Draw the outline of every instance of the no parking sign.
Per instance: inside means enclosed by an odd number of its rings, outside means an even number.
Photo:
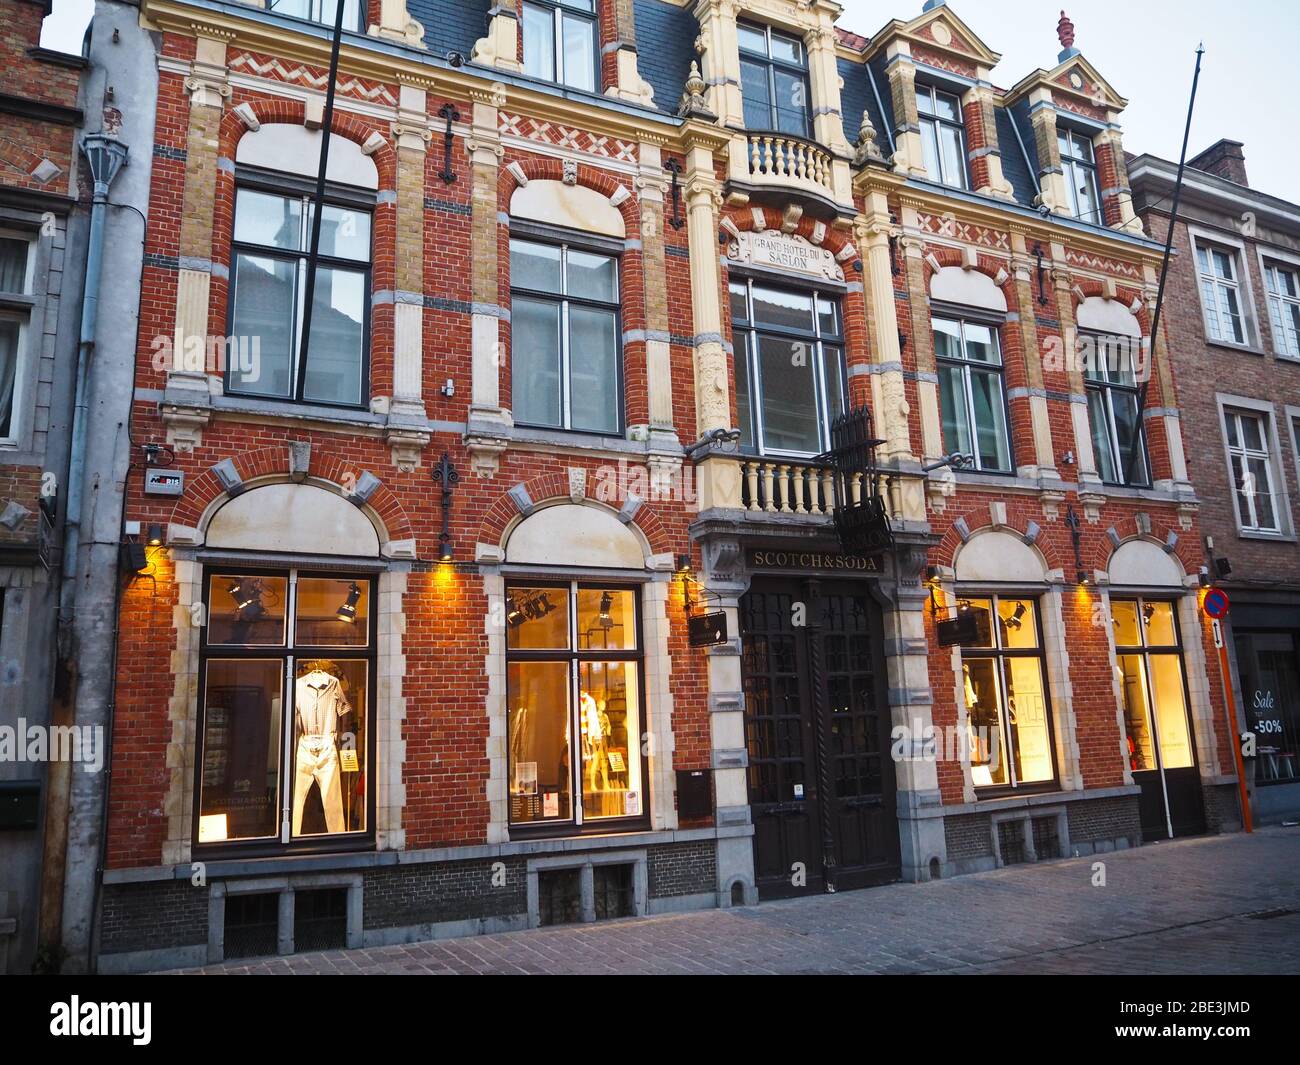
[[[1206,594],[1202,602],[1202,609],[1207,616],[1215,620],[1221,620],[1228,614],[1230,607],[1229,599],[1226,593],[1219,589],[1210,589]]]

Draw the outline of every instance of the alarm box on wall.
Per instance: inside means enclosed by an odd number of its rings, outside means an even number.
[[[678,815],[680,819],[689,820],[709,818],[713,815],[710,772],[706,770],[678,770],[676,774]]]

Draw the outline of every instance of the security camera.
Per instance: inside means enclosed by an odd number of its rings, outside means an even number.
[[[1037,209],[1039,214],[1046,219],[1051,213],[1051,208],[1046,204],[1040,204]]]
[[[446,56],[447,62],[454,68],[459,68],[463,66],[465,62],[463,54],[457,51],[449,51]]]

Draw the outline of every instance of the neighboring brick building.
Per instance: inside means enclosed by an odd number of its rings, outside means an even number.
[[[297,359],[330,41],[321,23],[207,0],[142,0],[158,49],[158,103],[132,430],[151,467],[128,485],[128,514],[149,554],[122,603],[100,968],[136,969],[328,944],[372,944],[922,879],[1232,825],[1237,817],[1219,683],[1197,607],[1198,522],[1162,338],[1142,448],[1130,432],[1161,251],[1133,218],[1116,118],[1125,104],[1069,42],[1058,63],[1000,91],[989,80],[997,58],[945,4],[865,38],[837,32],[832,1],[523,0],[498,6],[373,0],[348,29],[337,86],[311,343]],[[874,555],[844,554],[834,532],[830,430],[840,412],[871,408],[879,470],[850,484],[848,501],[880,498],[894,542]],[[724,642],[693,649],[685,618],[710,611],[726,618]],[[973,628],[941,648],[939,622]]]
[[[36,953],[47,768],[43,761],[28,761],[25,725],[41,730],[49,724],[58,589],[55,529],[62,515],[62,476],[66,468],[85,224],[76,215],[78,88],[82,59],[39,47],[41,26],[51,4],[26,0],[0,2],[0,728],[10,740],[0,758],[0,973],[29,970]]]
[[[1190,457],[1191,476],[1202,501],[1203,564],[1231,599],[1228,627],[1235,700],[1245,729],[1255,735],[1258,753],[1253,762],[1253,808],[1259,821],[1275,821],[1300,814],[1300,509],[1300,259],[1300,206],[1249,187],[1242,143],[1223,139],[1188,163],[1168,285],[1167,318],[1186,436],[1201,443]],[[1165,240],[1177,164],[1145,154],[1130,160],[1135,204],[1153,236]]]

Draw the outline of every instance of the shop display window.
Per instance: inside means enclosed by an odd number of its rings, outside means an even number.
[[[201,663],[200,765],[194,842],[200,846],[241,844],[284,845],[367,834],[370,826],[372,688],[374,644],[371,579],[289,573],[218,573],[208,575]]]
[[[1116,649],[1116,675],[1122,695],[1125,730],[1125,747],[1131,772],[1188,768],[1195,764],[1183,671],[1182,652],[1172,601],[1111,599],[1111,611]]]
[[[647,771],[641,741],[643,722],[638,594],[634,589],[575,584],[565,585],[511,585],[507,590],[507,675],[510,823],[517,825],[545,823],[574,826],[618,819],[644,818],[648,813],[644,784]]]

